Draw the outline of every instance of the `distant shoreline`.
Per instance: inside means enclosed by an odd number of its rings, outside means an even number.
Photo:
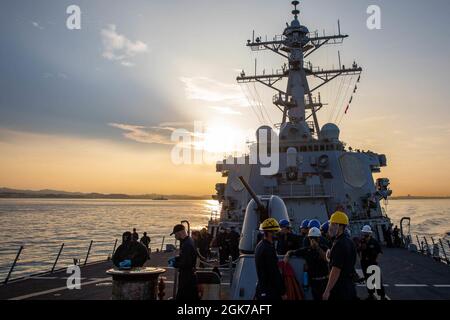
[[[79,196],[57,195],[59,194],[51,195],[38,195],[16,194],[0,194],[0,199],[58,199],[89,200],[149,200],[157,202],[163,202],[169,200],[212,200],[212,197],[204,196],[187,196],[179,195],[169,196],[165,196],[164,195],[165,199],[155,199],[151,197],[142,196],[117,196],[111,195],[93,196]],[[402,197],[400,196],[398,197],[389,198],[389,200],[441,200],[450,199],[450,197]]]
[[[131,195],[118,193],[112,194],[92,193],[70,192],[46,189],[37,191],[29,190],[23,190],[7,188],[0,188],[0,198],[19,199],[29,198],[30,199],[96,199],[137,200],[151,200],[155,201],[174,200],[212,200],[212,195],[201,195],[197,196],[193,195],[165,194],[156,194],[156,193],[136,195]],[[427,200],[450,199],[450,196],[415,196],[410,195],[406,196],[400,196],[390,197],[389,200]]]
[[[426,196],[399,196],[397,197],[392,197],[388,199],[391,200],[435,200],[446,199],[450,199],[450,196],[438,196],[434,197]]]
[[[201,195],[197,196],[191,195],[183,195],[173,194],[169,195],[159,194],[145,194],[139,195],[117,194],[88,193],[59,191],[53,190],[41,190],[37,191],[27,190],[20,190],[5,188],[0,188],[0,198],[5,199],[26,199],[24,198],[33,199],[97,199],[135,200],[151,200],[155,201],[176,200],[210,200],[212,197],[208,195]]]
[[[17,196],[5,195],[0,194],[0,199],[59,199],[64,199],[71,200],[69,199],[78,200],[149,200],[157,202],[162,202],[170,200],[212,200],[212,197],[202,197],[190,196],[182,197],[184,196],[171,197],[167,197],[167,199],[162,200],[158,199],[154,199],[145,197],[106,197],[108,196],[102,197],[77,197],[53,195],[43,196],[33,196],[21,195]]]

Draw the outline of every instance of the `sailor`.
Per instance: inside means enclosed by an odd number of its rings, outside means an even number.
[[[260,230],[264,232],[264,238],[258,244],[255,249],[255,261],[258,280],[256,288],[256,300],[281,300],[284,298],[286,290],[282,276],[278,267],[278,257],[273,243],[274,234],[280,230],[278,222],[272,218],[268,218],[260,226]]]
[[[371,274],[367,274],[367,268],[372,265],[378,265],[378,257],[382,252],[381,247],[378,242],[372,236],[372,231],[370,225],[364,225],[361,231],[362,237],[360,243],[359,250],[361,259],[360,261],[362,270],[366,281]],[[385,293],[383,284],[381,282],[381,287],[378,289],[377,287],[377,293],[381,299],[385,299]],[[373,300],[376,298],[374,296],[375,290],[368,289],[368,300]]]
[[[311,289],[314,300],[322,300],[322,297],[328,282],[329,266],[326,257],[326,253],[329,248],[326,246],[320,243],[321,233],[317,227],[313,227],[309,230],[308,239],[311,245],[294,251],[290,251],[286,254],[284,262],[287,262],[291,256],[303,257],[305,259],[308,266],[308,277],[309,275]]]
[[[140,242],[141,243],[146,247],[150,254],[150,252],[151,248],[150,250],[149,245],[151,241],[151,239],[147,234],[147,232],[144,232],[143,235],[143,237],[141,237]]]
[[[308,231],[305,236],[303,240],[303,244],[300,246],[304,247],[308,247],[310,244],[310,242],[308,238],[309,232],[310,229],[314,227],[320,229],[321,224],[319,220],[315,219],[313,219],[309,221],[307,229]]]
[[[383,225],[383,232],[384,238],[386,242],[386,246],[389,248],[391,248],[393,247],[392,236],[392,224],[391,224],[387,227]]]
[[[179,256],[168,261],[170,266],[171,265],[179,270],[178,287],[176,298],[178,300],[199,300],[199,297],[197,285],[197,278],[195,273],[196,267],[197,254],[193,239],[189,237],[183,224],[179,224],[174,226],[172,233],[169,235],[175,235],[176,240],[180,240],[180,249]]]
[[[330,247],[331,249],[332,243],[328,232],[329,228],[329,221],[327,221],[321,225],[320,229],[322,236],[323,241],[329,249]]]
[[[234,261],[239,257],[239,245],[240,235],[236,230],[235,226],[231,226],[231,230],[229,234],[229,242],[230,254],[232,258],[233,262]]]
[[[304,243],[304,239],[307,238],[309,230],[308,227],[310,220],[306,219],[304,219],[301,224],[300,228],[300,232],[299,241],[301,247],[302,247]]]
[[[128,231],[123,233],[122,238],[122,243],[116,250],[112,258],[113,264],[117,267],[123,269],[128,269],[138,267],[142,267],[148,258],[148,251],[145,246],[138,242],[132,239],[132,234]]]
[[[299,240],[300,242],[299,236],[294,234],[292,231],[291,226],[289,221],[285,219],[279,221],[279,225],[282,230],[278,233],[277,250],[278,255],[285,255],[289,251],[298,249],[300,246]]]
[[[215,240],[217,246],[219,250],[219,263],[220,265],[224,265],[229,257],[229,246],[228,248],[229,241],[227,241],[227,234],[225,233],[225,229],[221,226]]]
[[[206,228],[203,228],[200,232],[200,237],[198,245],[198,250],[200,254],[203,258],[208,259],[210,255],[210,253],[211,235],[208,233]],[[205,267],[204,263],[200,261],[200,266],[201,268]]]
[[[133,228],[132,239],[135,241],[139,241],[139,236],[137,232],[136,233],[136,228]]]
[[[352,240],[346,235],[345,230],[349,223],[348,217],[344,212],[338,211],[332,215],[330,219],[329,234],[334,240],[332,247],[328,254],[330,271],[327,286],[323,295],[323,300],[353,300],[357,299],[356,290],[354,280],[355,275],[356,249]]]
[[[399,233],[400,233],[398,226],[396,225],[392,233],[393,238],[394,242],[394,247],[400,247],[401,245],[401,241]]]

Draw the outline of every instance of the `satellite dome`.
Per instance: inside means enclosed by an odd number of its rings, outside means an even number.
[[[291,28],[299,28],[301,27],[300,22],[296,19],[294,19],[291,23]]]
[[[339,140],[340,130],[336,124],[332,123],[328,123],[324,125],[321,130],[321,138],[324,140],[332,141],[336,141]]]

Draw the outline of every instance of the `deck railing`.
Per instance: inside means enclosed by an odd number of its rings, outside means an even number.
[[[417,234],[412,235],[404,237],[402,240],[402,245],[408,248],[411,243],[416,246],[418,252],[431,258],[437,261],[445,263],[450,266],[450,240],[448,239],[438,238],[430,236],[421,236]]]
[[[118,245],[118,238],[111,241],[99,241],[91,240],[86,246],[86,252],[81,249],[85,246],[80,243],[74,244],[61,243],[61,245],[55,248],[55,252],[41,255],[38,262],[36,254],[39,250],[39,246],[33,245],[22,245],[14,252],[14,248],[0,249],[0,253],[5,257],[11,256],[10,264],[4,264],[0,266],[0,283],[5,284],[12,280],[16,280],[21,278],[51,273],[64,269],[62,265],[66,266],[71,264],[82,265],[107,261],[111,259]],[[164,251],[164,245],[172,244],[176,250],[179,246],[178,242],[174,239],[170,239],[170,242],[164,235],[161,240],[156,242],[151,242],[149,246],[152,252]],[[17,274],[17,278],[12,276]]]

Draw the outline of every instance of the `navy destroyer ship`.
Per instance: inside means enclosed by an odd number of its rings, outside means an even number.
[[[318,113],[326,107],[326,103],[322,102],[319,90],[340,77],[354,77],[359,84],[362,68],[355,62],[348,67],[339,63],[339,67],[329,68],[315,66],[311,60],[316,52],[327,45],[341,44],[349,35],[341,34],[340,27],[337,35],[329,35],[310,32],[306,26],[302,25],[299,16],[298,1],[293,1],[293,21],[285,27],[282,35],[267,41],[258,36],[248,40],[247,47],[255,51],[266,50],[287,60],[281,70],[271,73],[247,75],[243,71],[237,79],[238,83],[257,83],[274,90],[273,103],[281,112],[282,121],[273,128],[264,125],[257,130],[257,138],[263,129],[277,136],[279,143],[279,170],[273,175],[261,175],[261,163],[252,164],[248,155],[226,159],[217,163],[216,169],[228,181],[216,185],[217,194],[212,197],[221,203],[220,215],[210,221],[210,228],[213,232],[218,223],[241,227],[250,196],[238,179],[242,175],[257,195],[277,195],[284,201],[293,227],[297,230],[303,219],[317,219],[324,222],[337,209],[344,210],[349,215],[351,222],[351,230],[356,233],[365,225],[371,225],[378,239],[384,241],[383,235],[391,223],[381,204],[381,200],[387,200],[392,193],[389,187],[389,178],[379,178],[374,180],[373,175],[387,165],[386,155],[369,152],[354,151],[340,140],[340,128],[334,123],[326,123],[321,126],[318,119]],[[249,147],[254,150],[259,148],[258,141]],[[276,85],[287,79],[286,88]],[[356,92],[356,86],[350,90]]]
[[[324,223],[337,210],[346,212],[350,220],[349,231],[351,235],[359,236],[363,226],[369,225],[373,231],[373,236],[384,245],[393,225],[385,210],[388,198],[392,195],[389,178],[374,178],[387,164],[387,156],[370,151],[353,150],[340,139],[340,130],[337,124],[332,122],[320,125],[318,113],[327,106],[321,99],[320,89],[341,77],[354,77],[356,81],[347,104],[346,113],[358,88],[363,69],[355,61],[349,66],[342,65],[339,57],[338,67],[327,68],[314,65],[312,61],[315,53],[325,46],[340,44],[349,36],[341,33],[339,21],[337,35],[328,35],[310,31],[300,20],[299,1],[293,1],[293,19],[286,26],[282,34],[270,40],[254,36],[245,44],[253,51],[266,51],[280,56],[286,61],[281,69],[270,73],[257,74],[256,66],[254,74],[249,75],[243,70],[236,79],[238,83],[256,83],[275,91],[272,103],[281,111],[281,122],[273,127],[264,125],[256,130],[256,142],[249,146],[249,154],[238,157],[228,157],[216,164],[216,171],[226,178],[226,183],[215,184],[217,193],[212,197],[221,203],[220,211],[213,214],[209,222],[209,231],[214,235],[221,229],[233,227],[241,232],[239,248],[241,255],[236,262],[236,269],[232,279],[230,298],[247,300],[253,298],[256,280],[254,252],[258,240],[259,224],[268,217],[289,220],[294,231],[298,231],[303,219],[316,219]],[[417,269],[419,262],[413,262],[413,256],[404,256],[407,250],[398,251],[394,249],[384,256],[384,275],[395,275],[400,282],[405,276],[398,267],[399,259],[405,260],[403,266],[413,271],[415,280],[425,275]],[[406,217],[400,221],[401,246],[413,252],[424,251],[425,245],[418,240],[415,245],[410,234],[410,218]],[[268,174],[267,162],[259,161],[261,148],[277,160],[278,169]],[[302,283],[303,260],[292,261],[298,283]],[[441,277],[440,272],[428,270],[426,277]],[[446,249],[441,241],[442,251],[447,262]],[[448,284],[433,285],[440,288],[449,288]],[[278,142],[275,146],[267,144],[274,139]],[[438,244],[433,241],[433,248],[438,250]],[[403,287],[401,283],[395,283],[395,287]]]

